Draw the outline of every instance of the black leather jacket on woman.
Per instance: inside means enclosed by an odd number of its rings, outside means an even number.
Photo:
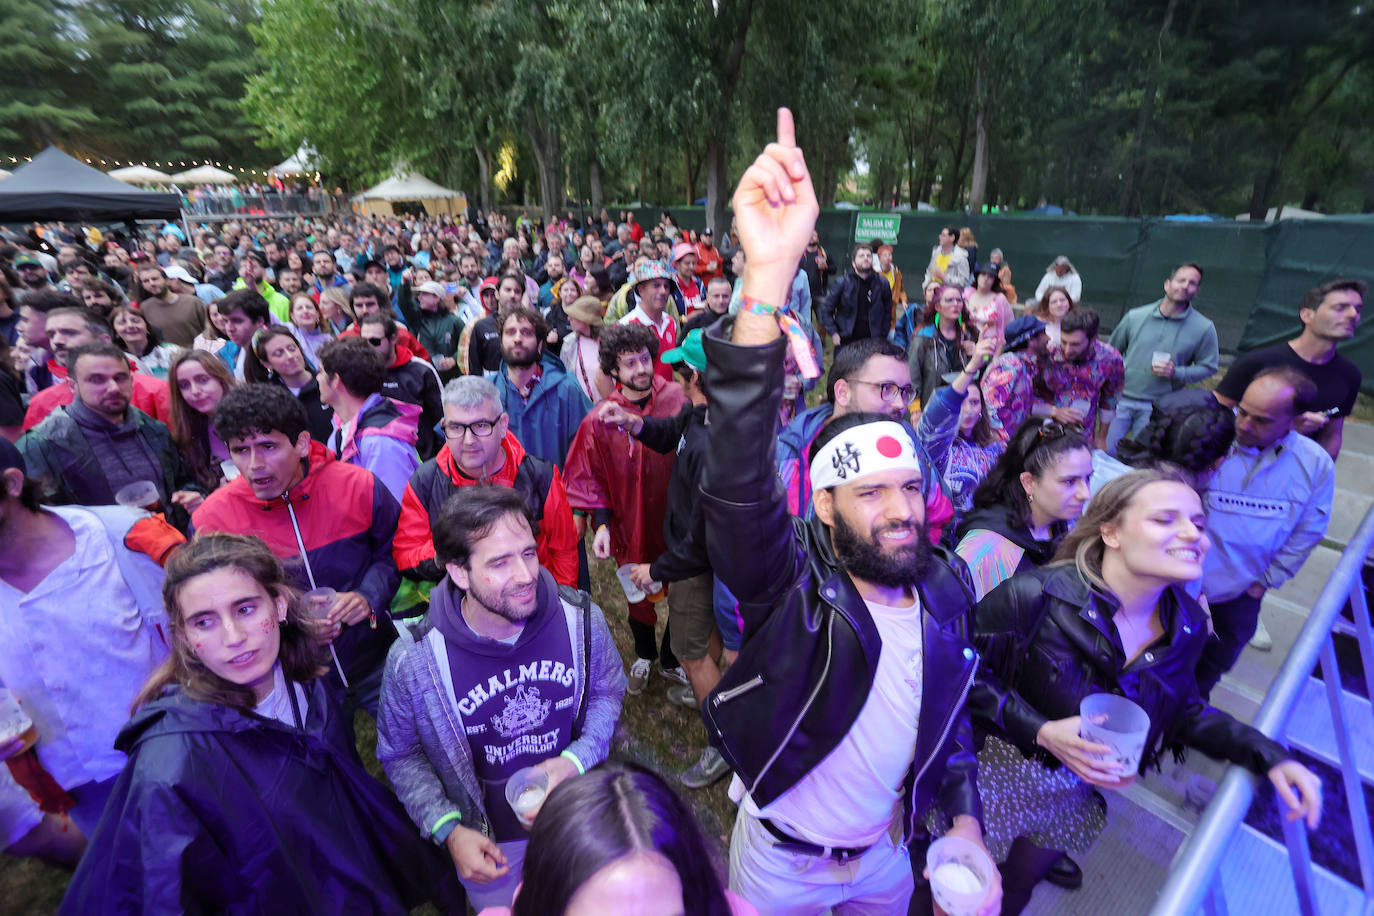
[[[978,726],[1012,741],[1022,752],[1056,768],[1061,762],[1036,745],[1035,736],[1045,722],[1079,715],[1080,700],[1093,693],[1110,692],[1130,698],[1149,714],[1151,723],[1142,767],[1156,765],[1165,749],[1180,753],[1186,746],[1262,773],[1290,756],[1282,747],[1258,731],[1207,705],[1198,692],[1194,671],[1209,635],[1203,610],[1179,588],[1166,589],[1159,608],[1165,634],[1129,665],[1111,618],[1118,606],[1114,599],[1090,590],[1072,565],[1055,565],[1014,576],[985,596],[975,608],[975,644],[982,655],[982,668],[967,702]]]
[[[837,747],[856,720],[873,686],[882,640],[864,601],[834,558],[827,529],[818,520],[804,521],[790,516],[776,473],[774,454],[783,376],[784,341],[761,347],[742,347],[729,342],[732,318],[714,324],[705,337],[712,405],[702,498],[712,570],[738,599],[746,630],[740,655],[701,709],[712,741],[742,780],[759,806],[766,806],[799,781]],[[947,563],[937,561],[919,589],[923,624],[923,688],[914,761],[904,780],[904,830],[908,837],[917,833],[917,821],[937,799],[946,817],[967,814],[981,819],[971,725],[964,703],[978,664],[968,636],[971,589]]]

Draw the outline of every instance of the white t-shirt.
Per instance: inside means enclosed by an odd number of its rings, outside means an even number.
[[[867,846],[877,842],[888,831],[901,796],[903,782],[913,761],[923,686],[922,614],[918,598],[908,607],[893,607],[865,602],[881,637],[882,646],[874,682],[864,706],[847,734],[821,763],[767,807],[760,810],[747,795],[743,802],[750,813],[773,820],[789,835],[825,846],[850,848]]]
[[[259,704],[254,708],[254,712],[263,717],[275,719],[290,727],[295,728],[297,724],[287,689],[287,685],[280,662],[274,666],[273,676],[274,680],[272,692]],[[291,687],[295,690],[300,712],[301,722],[304,723],[307,713],[307,704],[305,691],[300,684],[293,683]]]

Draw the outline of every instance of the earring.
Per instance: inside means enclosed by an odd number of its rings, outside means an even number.
[[[1034,499],[1033,493],[1028,492],[1027,495],[1028,501],[1029,503],[1033,503]]]

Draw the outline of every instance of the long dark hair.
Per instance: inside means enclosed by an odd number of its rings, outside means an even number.
[[[664,857],[677,871],[683,891],[683,911],[694,916],[729,916],[731,910],[694,815],[668,785],[651,771],[632,763],[607,762],[582,775],[567,780],[553,789],[535,821],[523,866],[523,885],[512,907],[512,916],[552,916],[564,913],[573,896],[595,873],[613,861],[640,852],[654,852]]]
[[[221,474],[210,450],[211,417],[198,412],[189,405],[180,391],[178,373],[183,364],[194,362],[219,382],[226,395],[237,383],[224,363],[217,355],[201,350],[185,350],[174,357],[169,367],[168,378],[170,410],[169,427],[173,439],[191,467],[198,483],[212,490],[219,486]]]
[[[1197,487],[1197,477],[1228,453],[1235,437],[1235,417],[1231,410],[1207,396],[1196,404],[1163,406],[1155,405],[1148,424],[1136,437],[1121,440],[1118,446],[1118,457],[1122,462],[1135,468],[1146,468],[1166,463],[1177,466],[1193,476],[1192,485]]]
[[[1012,522],[1017,526],[1029,528],[1031,523],[1030,506],[1025,489],[1020,479],[1021,473],[1028,472],[1038,478],[1044,475],[1061,456],[1077,450],[1092,450],[1081,424],[1062,424],[1029,418],[1021,426],[1009,442],[1006,450],[974,493],[972,505],[976,508],[1005,507],[1010,513]]]
[[[191,652],[179,596],[183,586],[192,578],[226,568],[233,568],[255,579],[273,599],[286,597],[287,617],[280,629],[281,638],[278,659],[288,680],[306,684],[324,673],[325,645],[316,637],[313,625],[301,606],[300,593],[291,583],[279,561],[259,537],[214,533],[200,535],[173,553],[166,566],[162,594],[170,625],[171,655],[148,679],[134,702],[134,710],[157,698],[167,686],[178,685],[193,699],[249,710],[256,705],[252,688],[230,682],[211,671]]]

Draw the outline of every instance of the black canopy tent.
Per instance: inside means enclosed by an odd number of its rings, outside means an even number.
[[[145,191],[115,179],[83,163],[54,147],[49,147],[15,170],[11,176],[0,180],[0,223],[59,220],[82,221],[120,221],[140,219],[159,219],[178,220],[181,216],[181,198],[177,193]]]

